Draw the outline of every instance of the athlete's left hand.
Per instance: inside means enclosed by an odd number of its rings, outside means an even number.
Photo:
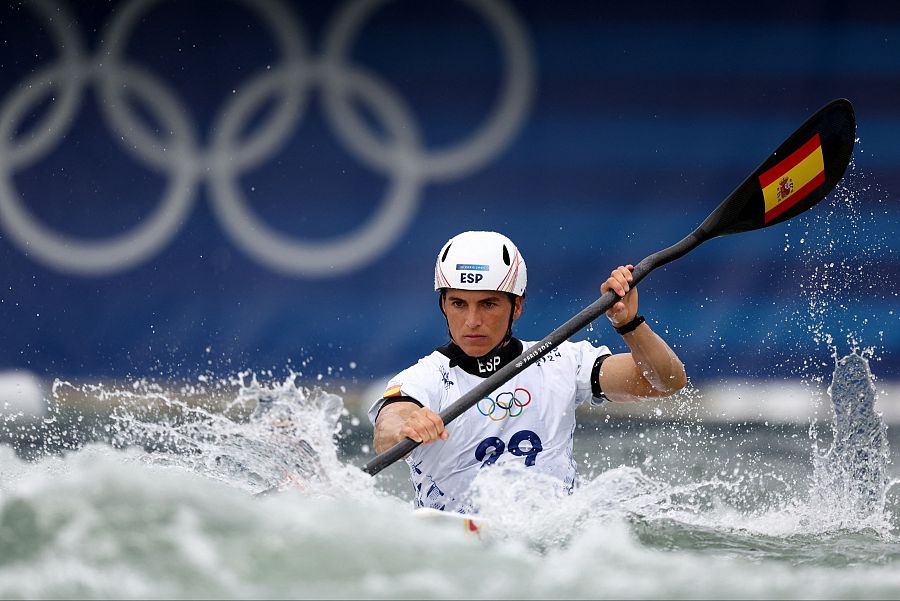
[[[610,307],[606,314],[614,327],[619,327],[628,323],[637,316],[638,306],[638,299],[637,288],[631,288],[633,277],[632,272],[635,266],[630,265],[620,266],[611,272],[611,276],[600,286],[601,295],[610,289],[622,299]]]

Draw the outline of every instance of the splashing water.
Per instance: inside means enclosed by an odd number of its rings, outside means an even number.
[[[862,536],[897,545],[890,521],[897,518],[886,508],[887,470],[891,460],[886,427],[875,407],[874,377],[865,358],[853,353],[836,361],[830,392],[834,412],[832,445],[824,454],[814,447],[808,450],[812,471],[798,473],[764,462],[754,462],[747,452],[750,471],[726,470],[700,477],[690,477],[691,470],[670,457],[658,457],[662,470],[625,466],[608,469],[581,485],[573,496],[559,495],[548,482],[522,468],[507,467],[481,472],[475,482],[475,499],[493,535],[527,540],[533,548],[545,549],[570,545],[588,524],[620,520],[630,523],[645,543],[666,548],[727,549],[731,552],[755,556],[763,536],[767,554],[789,559],[796,551],[796,541]],[[716,436],[686,442],[676,430],[667,433],[683,445],[671,453],[695,455],[700,451],[715,461]],[[783,485],[784,495],[764,494],[774,482]]]
[[[890,195],[873,182],[870,175],[858,167],[853,159],[845,176],[822,206],[787,225],[785,251],[800,256],[803,267],[790,277],[790,288],[798,287],[806,307],[791,310],[780,322],[789,334],[797,327],[801,332],[796,338],[802,345],[780,359],[784,365],[793,366],[795,373],[810,385],[811,394],[820,395],[830,371],[831,361],[818,360],[823,346],[834,361],[844,355],[840,350],[842,346],[869,359],[878,359],[885,336],[897,330],[899,315],[893,310],[900,294],[890,275],[889,265],[893,263],[895,250],[891,245],[892,235],[883,225],[896,219]]]
[[[829,391],[834,415],[832,444],[827,453],[816,462],[816,497],[833,511],[850,519],[872,520],[874,526],[884,526],[885,495],[887,484],[886,470],[890,457],[885,424],[875,409],[876,391],[867,359],[857,354],[850,354],[837,361]]]
[[[108,421],[92,432],[93,438],[106,441],[116,448],[140,447],[145,451],[139,458],[148,464],[184,470],[224,482],[233,487],[257,494],[299,487],[308,493],[333,495],[338,488],[348,494],[356,491],[371,492],[372,480],[338,461],[335,436],[341,429],[341,417],[347,415],[341,397],[318,388],[309,389],[300,384],[296,375],[291,374],[282,381],[261,382],[255,374],[247,372],[209,386],[184,388],[177,392],[168,391],[154,383],[140,381],[127,388],[88,385],[77,387],[59,381],[54,387],[54,395],[59,397],[76,392],[82,395],[94,395],[97,402],[112,407]]]
[[[836,367],[832,391],[836,414],[834,447],[811,472],[802,472],[790,456],[744,463],[750,472],[796,470],[781,475],[786,491],[783,501],[760,493],[771,481],[717,468],[699,474],[690,466],[708,464],[717,445],[722,458],[733,452],[726,439],[662,425],[628,430],[620,441],[625,446],[656,444],[654,461],[611,467],[583,480],[573,495],[559,495],[538,475],[510,467],[483,470],[476,480],[476,497],[489,529],[481,541],[452,526],[415,521],[409,504],[375,489],[373,479],[338,458],[336,439],[344,413],[339,396],[302,387],[292,379],[265,383],[245,374],[223,383],[217,407],[204,407],[145,383],[125,388],[96,387],[81,391],[118,405],[101,430],[110,444],[89,444],[77,451],[29,463],[0,448],[0,597],[34,597],[512,597],[683,596],[747,597],[894,595],[900,591],[894,568],[900,560],[900,542],[885,526],[883,462],[889,451],[884,430],[873,421],[872,377],[864,360],[852,357]],[[866,579],[847,577],[861,563],[871,566]],[[610,452],[607,429],[590,440]],[[771,435],[762,432],[756,448],[770,450]],[[882,443],[885,455],[858,451]],[[811,481],[807,489],[792,489],[791,482]],[[279,494],[255,495],[272,487],[286,489]],[[831,485],[821,476],[825,468],[835,477]]]

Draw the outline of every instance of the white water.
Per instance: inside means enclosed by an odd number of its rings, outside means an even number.
[[[614,467],[584,481],[572,496],[558,496],[526,470],[504,469],[484,470],[477,480],[478,502],[489,525],[483,540],[464,533],[463,528],[414,520],[409,504],[379,490],[358,468],[338,460],[335,438],[342,409],[339,397],[302,388],[290,379],[266,384],[251,378],[237,389],[232,408],[264,400],[272,409],[250,420],[246,412],[230,418],[168,399],[158,391],[104,391],[127,403],[118,411],[111,437],[123,450],[102,443],[33,463],[22,461],[7,448],[0,448],[0,597],[265,597],[342,598],[346,597],[521,598],[620,597],[818,597],[897,596],[900,592],[900,543],[890,527],[895,513],[882,503],[866,514],[854,510],[851,488],[789,487],[784,500],[749,510],[735,499],[757,497],[764,474],[694,476],[674,468],[648,474],[638,466]],[[678,454],[700,454],[716,441],[682,441]],[[253,493],[287,481],[292,485],[280,493],[258,496]],[[819,476],[797,472],[783,478],[808,484]],[[312,454],[288,442],[305,439]],[[153,396],[155,420],[143,408]]]

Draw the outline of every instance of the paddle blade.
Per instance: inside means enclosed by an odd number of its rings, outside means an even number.
[[[705,220],[698,230],[704,239],[767,227],[790,219],[811,208],[831,192],[842,178],[851,159],[855,140],[856,121],[851,103],[845,99],[836,99],[820,109],[786,140]]]

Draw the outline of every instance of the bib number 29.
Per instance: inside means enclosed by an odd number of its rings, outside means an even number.
[[[482,462],[482,467],[493,464],[507,449],[512,455],[525,457],[525,465],[529,467],[535,465],[537,455],[543,450],[541,438],[534,432],[529,430],[523,430],[516,433],[510,438],[508,446],[498,437],[489,437],[483,440],[476,449],[475,454],[476,460]]]

